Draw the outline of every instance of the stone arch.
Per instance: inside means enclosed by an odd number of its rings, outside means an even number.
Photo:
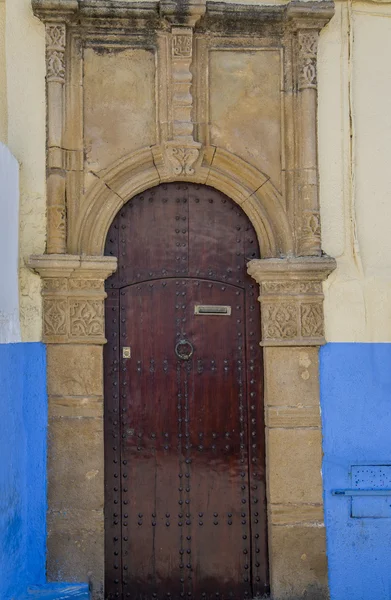
[[[189,174],[179,175],[169,172],[164,163],[164,148],[156,146],[142,149],[121,159],[99,174],[99,179],[87,193],[84,199],[83,208],[73,229],[74,233],[69,241],[69,251],[73,253],[92,256],[102,255],[108,229],[116,214],[125,203],[137,194],[162,182],[179,181],[185,180],[191,182],[209,185],[224,193],[241,206],[256,230],[263,258],[288,256],[293,253],[293,239],[291,229],[281,195],[274,186],[269,177],[248,163],[228,151],[213,147],[204,148],[202,163]]]

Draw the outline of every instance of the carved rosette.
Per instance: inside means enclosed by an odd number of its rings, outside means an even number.
[[[104,289],[104,281],[116,268],[116,259],[112,257],[83,257],[67,255],[44,255],[40,256],[32,256],[29,261],[28,266],[36,271],[41,275],[43,282],[43,341],[47,343],[63,343],[102,344],[106,342],[104,335],[104,300],[106,296]]]
[[[64,23],[46,23],[46,60],[47,82],[54,82],[64,83],[65,79],[65,55],[66,33],[66,28]]]
[[[307,88],[317,88],[317,49],[319,32],[316,30],[306,30],[298,32],[298,88],[299,90]]]
[[[248,273],[260,284],[260,295],[262,326],[262,345],[266,346],[311,345],[323,345],[324,339],[323,295],[322,283],[336,266],[334,259],[326,258],[264,259],[250,261],[248,265]]]

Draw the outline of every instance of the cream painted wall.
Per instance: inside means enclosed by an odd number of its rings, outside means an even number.
[[[388,65],[391,54],[391,3],[345,2],[336,2],[336,15],[321,35],[319,54],[319,148],[323,250],[338,259],[338,267],[325,286],[326,337],[328,341],[391,341],[391,236],[388,231],[391,220],[391,203],[388,198],[390,188],[389,143],[391,139],[391,117],[389,106],[391,91],[391,70]],[[29,0],[0,0],[0,141],[6,142],[20,165],[20,302],[22,337],[27,342],[41,339],[41,303],[39,278],[24,268],[24,258],[30,254],[43,252],[45,247],[45,104],[44,29],[42,24],[33,17]],[[259,0],[247,0],[252,4]]]
[[[326,340],[334,341],[391,342],[391,204],[390,200],[391,180],[390,156],[391,120],[389,101],[391,94],[391,70],[388,63],[391,52],[391,4],[387,3],[337,2],[336,15],[322,35],[319,53],[319,147],[323,248],[325,252],[337,258],[338,268],[325,284]]]
[[[0,0],[0,139],[3,143],[7,143],[7,113],[6,74],[5,33],[5,0]]]
[[[32,253],[42,253],[45,248],[46,209],[45,186],[45,53],[44,26],[33,16],[30,0],[6,0],[6,4],[0,2],[0,28],[3,24],[3,33],[0,42],[5,41],[5,69],[0,47],[0,91],[0,141],[5,142],[20,164],[20,184],[19,283],[21,327],[23,341],[37,341],[41,339],[41,314],[40,279],[24,267],[24,259]]]

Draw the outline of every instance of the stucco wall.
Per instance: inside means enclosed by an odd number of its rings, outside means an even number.
[[[2,285],[0,289],[0,343],[20,342],[19,309],[18,286],[18,247],[19,205],[18,174],[19,168],[16,160],[5,145],[0,142],[0,184],[1,188],[0,197],[0,256],[5,257],[1,269]]]
[[[391,74],[388,64],[391,46],[391,4],[353,3],[336,3],[336,15],[321,36],[319,78],[319,148],[323,245],[324,251],[337,258],[338,268],[325,284],[325,296],[326,340],[333,341],[387,342],[391,340],[391,237],[389,233],[391,206],[389,199],[391,172],[389,165],[389,142],[391,134],[391,118],[388,103],[391,91]]]
[[[33,253],[44,252],[46,236],[45,232],[46,220],[45,177],[46,162],[45,155],[45,50],[44,27],[40,21],[33,17],[30,0],[7,0],[5,5],[0,2],[0,37],[0,66],[1,64],[2,40],[5,44],[5,66],[0,67],[0,141],[6,143],[20,165],[20,216],[19,261],[20,265],[19,280],[21,328],[23,341],[39,341],[41,337],[41,314],[40,279],[24,267],[24,258]]]

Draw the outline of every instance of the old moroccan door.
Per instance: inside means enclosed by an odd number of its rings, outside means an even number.
[[[259,256],[255,229],[238,206],[222,194],[204,185],[174,183],[161,185],[136,196],[118,213],[107,236],[106,254],[118,256],[118,271],[107,283],[105,369],[105,455],[106,599],[174,600],[182,598],[202,600],[243,600],[266,594],[268,590],[263,407],[262,402],[262,356],[260,346],[260,319],[256,285],[246,273],[246,260]]]

